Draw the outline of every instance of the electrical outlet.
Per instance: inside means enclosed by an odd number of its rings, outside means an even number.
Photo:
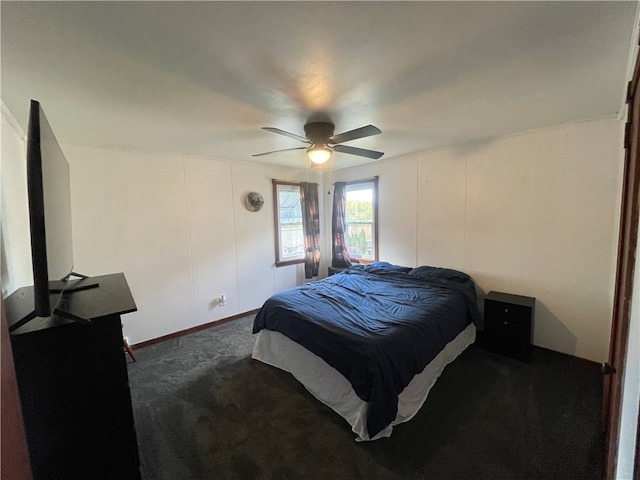
[[[225,306],[226,304],[226,296],[225,294],[221,294],[219,298],[219,306]]]

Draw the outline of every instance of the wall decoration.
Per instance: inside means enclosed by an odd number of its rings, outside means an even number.
[[[261,194],[255,192],[251,192],[246,195],[244,201],[245,207],[252,212],[256,212],[260,210],[264,204],[264,200]]]

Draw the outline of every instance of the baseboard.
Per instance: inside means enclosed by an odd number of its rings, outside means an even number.
[[[146,341],[131,345],[131,349],[136,349],[159,343],[192,333],[210,328],[230,322],[251,315],[256,314],[260,309],[256,309],[228,317],[210,322],[187,329],[183,330],[159,337]]]
[[[588,359],[571,354],[561,352],[551,349],[544,347],[533,345],[534,350],[537,349],[542,351],[546,351],[551,352],[554,354],[563,356],[568,357],[577,362],[583,364],[587,366],[601,368],[601,363]]]
[[[532,347],[534,352],[535,350],[553,352],[553,354],[560,355],[571,358],[575,361],[579,362],[592,367],[595,366],[600,367],[601,363],[566,353],[539,346],[533,344]],[[476,344],[484,349],[484,331],[479,329],[478,329],[476,333]]]

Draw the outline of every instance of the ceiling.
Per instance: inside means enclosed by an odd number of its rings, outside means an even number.
[[[220,159],[305,167],[306,157],[301,150],[253,158],[254,153],[301,146],[296,140],[261,130],[262,126],[276,127],[304,136],[303,125],[310,120],[332,119],[338,133],[372,123],[384,132],[374,137],[352,141],[347,145],[384,151],[383,159],[467,143],[566,122],[617,116],[623,104],[637,2],[1,2],[1,100],[25,131],[29,99],[39,99],[61,143],[117,147],[202,156]],[[371,160],[335,152],[333,168],[352,166]]]

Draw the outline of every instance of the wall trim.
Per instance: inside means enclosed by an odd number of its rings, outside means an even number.
[[[260,309],[255,309],[250,311],[238,314],[232,316],[217,320],[183,330],[145,341],[130,346],[135,350],[144,347],[164,342],[165,341],[184,336],[188,334],[193,333],[227,323],[247,316],[256,314]]]
[[[2,114],[19,136],[23,140],[25,139],[26,135],[24,131],[4,102],[0,100],[0,110]]]

